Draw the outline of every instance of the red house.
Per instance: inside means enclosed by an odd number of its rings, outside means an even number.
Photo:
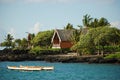
[[[52,44],[52,48],[71,48],[73,45],[71,41],[70,40],[70,39],[72,35],[74,30],[62,30],[56,29],[54,32],[54,34],[52,38],[52,42],[51,40]]]

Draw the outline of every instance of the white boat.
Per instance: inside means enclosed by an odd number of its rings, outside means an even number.
[[[40,67],[20,67],[12,66],[8,66],[7,65],[8,69],[15,70],[20,70],[33,71],[38,70],[42,70],[42,68]]]
[[[14,66],[7,66],[8,69],[17,70],[23,70],[25,68],[22,68]]]
[[[54,68],[54,66],[49,66],[51,67],[42,67],[42,70],[53,70]]]
[[[13,66],[7,66],[8,69],[15,70],[23,70],[32,71],[45,70],[53,70],[55,68],[52,66],[45,67],[43,66],[24,66],[20,65],[19,67]]]

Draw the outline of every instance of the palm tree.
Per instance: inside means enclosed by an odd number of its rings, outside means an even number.
[[[33,34],[29,33],[28,36],[28,48],[34,47],[33,46],[33,39],[35,36],[35,34]]]
[[[12,45],[12,40],[14,39],[12,35],[11,37],[11,34],[7,34],[5,41],[6,43],[6,47],[10,48]]]
[[[96,17],[90,24],[90,27],[95,28],[99,26],[99,21]]]
[[[71,29],[74,29],[72,24],[69,23],[63,28],[69,30]]]
[[[83,25],[86,27],[90,27],[91,22],[93,18],[89,17],[91,16],[87,14],[84,16],[83,15],[83,19],[82,22],[83,20]]]
[[[102,17],[103,18],[100,18],[98,23],[100,27],[101,26],[110,26],[110,24],[106,18]]]
[[[80,30],[74,29],[73,33],[71,37],[71,42],[72,40],[73,44],[76,44],[80,39],[80,38],[82,31],[82,26],[80,25],[78,25],[79,29]]]

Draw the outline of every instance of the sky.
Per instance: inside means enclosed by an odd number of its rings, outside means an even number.
[[[36,34],[40,31],[42,31],[56,29],[61,29],[69,23],[73,24],[74,27],[77,28],[77,25],[83,25],[82,22],[83,16],[86,14],[92,15],[90,16],[94,18],[98,18],[105,17],[111,24],[111,25],[116,27],[120,29],[120,0],[0,0],[0,44],[3,40],[4,41],[6,35],[9,33],[16,39],[18,38],[22,38],[27,36],[27,33],[25,32],[34,33]]]

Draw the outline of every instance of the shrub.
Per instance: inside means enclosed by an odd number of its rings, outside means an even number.
[[[30,50],[30,54],[31,53],[36,55],[40,53],[41,48],[38,46],[36,47],[34,47],[34,48]]]
[[[119,52],[120,51],[120,47],[118,46],[104,46],[105,50],[105,52]]]
[[[114,54],[110,54],[104,58],[107,59],[120,59],[120,52],[118,52]]]
[[[49,49],[44,49],[38,46],[36,47],[35,47],[32,49],[30,51],[31,54],[40,55],[51,55],[60,54],[61,53],[61,49],[51,49],[53,48]]]

